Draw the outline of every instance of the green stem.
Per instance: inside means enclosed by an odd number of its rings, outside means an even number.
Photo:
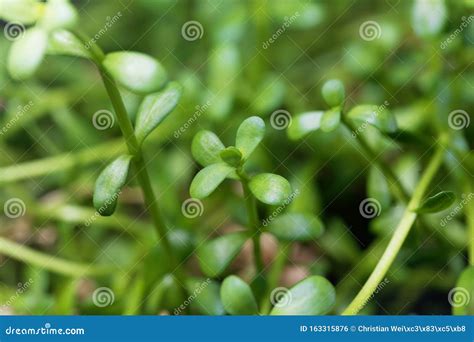
[[[419,207],[431,183],[443,161],[444,151],[443,147],[439,146],[436,151],[416,188],[412,197],[406,209],[400,222],[396,228],[394,233],[384,253],[373,271],[360,291],[346,309],[344,310],[343,315],[355,315],[363,308],[372,295],[379,283],[382,281],[400,250],[411,228],[417,217],[417,214],[413,210]]]
[[[98,275],[100,275],[114,272],[114,268],[110,266],[104,267],[90,266],[90,265],[73,262],[62,259],[39,252],[11,241],[0,236],[0,253],[17,260],[33,265],[38,266],[50,271],[69,276],[76,277]]]

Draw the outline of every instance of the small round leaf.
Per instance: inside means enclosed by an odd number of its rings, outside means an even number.
[[[294,285],[280,301],[276,303],[270,314],[273,315],[323,315],[329,312],[332,308],[335,302],[335,289],[329,281],[320,276],[311,276]]]
[[[167,78],[166,72],[159,62],[155,59],[145,54],[137,52],[114,52],[106,55],[103,64],[108,71],[122,86],[135,93],[146,94],[158,91],[164,84]]]
[[[192,154],[196,161],[203,166],[208,166],[208,165],[221,162],[220,153],[225,147],[221,141],[216,134],[210,131],[204,131],[206,130],[198,132],[193,139],[191,148]]]
[[[41,9],[44,4],[39,3],[37,0],[0,0],[0,17],[6,21],[17,22],[28,25],[34,23],[39,17],[41,13]]]
[[[284,203],[289,197],[292,191],[291,186],[287,180],[283,177],[275,174],[267,173],[257,175],[250,180],[249,185],[250,189],[257,199],[264,203],[272,205],[280,205]]]
[[[287,131],[288,137],[293,140],[300,139],[309,133],[317,130],[321,127],[321,123],[324,112],[322,111],[313,111],[311,112],[306,112],[298,115],[293,118],[291,123]]]
[[[49,0],[45,5],[44,12],[40,20],[39,24],[44,28],[49,31],[57,29],[66,28],[71,28],[75,26],[78,20],[78,15],[75,7],[67,0]]]
[[[240,165],[242,160],[242,154],[240,150],[235,147],[230,146],[232,147],[227,147],[227,148],[220,152],[220,157],[224,162],[233,167],[236,167]]]
[[[258,309],[256,300],[249,285],[241,279],[239,277],[231,275],[224,280],[222,284],[220,293],[222,302],[226,312],[232,315],[253,315],[258,313]]]
[[[88,58],[92,58],[89,52],[85,47],[74,34],[66,30],[60,29],[61,30],[56,30],[50,33],[48,41],[48,46],[47,53],[53,55],[61,55],[76,56]]]
[[[265,132],[265,123],[260,117],[256,116],[252,116],[243,121],[239,127],[237,131],[236,138],[236,147],[240,149],[242,153],[244,159],[247,159],[249,156],[263,139]]]
[[[450,207],[454,202],[456,198],[455,194],[450,191],[442,191],[428,198],[422,203],[420,207],[416,208],[414,211],[421,213],[435,213],[446,209]]]
[[[340,107],[334,107],[324,113],[322,118],[321,119],[321,130],[324,132],[330,132],[334,130],[339,126],[341,118],[341,114]]]
[[[450,302],[453,308],[452,311],[454,315],[474,315],[474,266],[467,266],[464,270],[458,280],[455,288],[450,291],[448,295],[449,302]]]
[[[345,91],[343,83],[337,79],[333,79],[326,82],[325,83],[322,88],[322,95],[327,104],[332,107],[341,105],[343,103],[345,96]]]
[[[277,237],[278,239],[288,241],[311,241],[321,236],[324,231],[324,225],[315,215],[309,214],[290,213],[279,216],[269,223],[268,231]]]
[[[217,282],[210,279],[198,278],[192,278],[187,280],[186,284],[186,288],[189,293],[195,295],[194,300],[191,301],[190,306],[191,312],[192,314],[215,315],[224,315],[225,313],[220,297],[220,286]]]
[[[224,163],[217,163],[206,167],[197,173],[192,182],[190,188],[190,195],[194,198],[202,199],[210,195],[224,180],[234,169],[234,168]]]

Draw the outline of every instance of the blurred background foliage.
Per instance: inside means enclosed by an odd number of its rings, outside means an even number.
[[[440,1],[441,9],[421,8],[417,14],[415,1],[392,0],[378,1],[288,1],[284,0],[220,1],[123,0],[119,1],[74,1],[80,13],[80,27],[93,37],[116,15],[121,15],[96,41],[105,51],[136,50],[156,57],[166,68],[170,78],[184,85],[183,97],[174,113],[153,133],[146,149],[155,188],[170,225],[175,244],[191,273],[201,276],[193,250],[201,241],[247,224],[239,187],[228,181],[204,202],[204,214],[192,219],[184,217],[180,205],[189,197],[189,183],[198,169],[190,154],[191,139],[200,128],[215,131],[226,145],[233,142],[236,128],[248,115],[260,115],[269,125],[264,142],[249,162],[251,171],[269,170],[284,176],[301,192],[287,210],[303,210],[318,215],[327,227],[319,241],[293,244],[280,284],[288,287],[309,274],[325,275],[337,288],[337,314],[354,296],[377,262],[386,244],[376,243],[391,234],[401,215],[402,207],[389,195],[383,180],[368,176],[372,167],[343,127],[330,133],[317,132],[297,141],[289,140],[285,131],[271,127],[271,114],[282,108],[293,116],[306,111],[327,109],[320,95],[321,85],[330,78],[340,78],[346,86],[347,106],[364,103],[384,105],[394,113],[401,129],[430,142],[440,130],[450,130],[463,151],[472,155],[474,124],[456,132],[448,126],[448,114],[457,108],[472,114],[474,87],[474,25],[472,21],[447,44],[446,40],[473,14],[473,0]],[[107,162],[124,150],[117,125],[102,131],[91,125],[94,112],[112,109],[97,73],[88,60],[48,55],[33,79],[19,82],[9,78],[4,67],[10,41],[0,36],[0,120],[2,128],[13,119],[23,105],[34,103],[0,138],[0,202],[16,197],[26,203],[26,215],[16,219],[0,216],[0,236],[50,255],[82,263],[113,265],[112,275],[90,275],[78,279],[48,271],[32,262],[26,263],[0,254],[0,303],[4,311],[25,314],[115,314],[130,313],[157,314],[156,305],[162,292],[169,310],[183,302],[169,278],[162,279],[167,257],[156,243],[137,186],[124,189],[116,215],[85,224],[94,212],[90,201],[95,178]],[[450,210],[428,217],[429,227],[415,226],[382,287],[362,312],[368,314],[449,314],[451,309],[446,296],[466,264],[467,227],[462,211],[444,228],[439,223]],[[413,139],[399,144],[368,127],[366,131],[372,146],[392,166],[408,190],[414,187],[429,155],[426,146]],[[466,190],[457,161],[448,157],[432,191],[453,190],[460,197]],[[99,285],[111,288],[116,296],[114,304],[103,309],[92,304],[91,294]],[[228,271],[250,280],[252,275],[249,250],[245,248]],[[382,205],[381,215],[370,220],[359,215],[359,202],[368,197],[377,198]],[[183,38],[182,26],[191,19],[202,24],[202,37],[191,41]],[[362,39],[359,29],[365,21],[377,21],[381,35],[373,40]],[[265,261],[270,262],[279,246],[267,235],[263,240]],[[127,107],[133,116],[142,98],[124,91]],[[191,313],[206,314],[197,300],[191,304]],[[275,209],[260,207],[263,218]],[[20,284],[29,284],[21,295],[17,295]]]

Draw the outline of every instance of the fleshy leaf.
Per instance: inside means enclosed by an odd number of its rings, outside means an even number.
[[[198,249],[197,254],[202,271],[208,276],[213,277],[217,277],[227,268],[230,263],[236,256],[238,254],[247,238],[245,234],[241,233],[232,233],[217,238],[211,241],[207,242]]]
[[[234,168],[226,164],[221,162],[222,163],[213,164],[206,167],[198,172],[194,178],[191,184],[190,189],[190,195],[194,198],[202,199],[210,195],[224,180],[234,169]]]
[[[315,131],[319,129],[321,125],[321,121],[324,113],[323,111],[314,111],[310,112],[306,112],[293,117],[292,121],[287,131],[289,139],[295,140],[299,139],[303,137],[310,132]]]
[[[52,30],[64,28],[73,28],[76,24],[78,20],[78,16],[76,8],[67,0],[48,0],[44,7],[44,11],[39,21],[40,25],[49,31]]]
[[[324,113],[321,119],[321,130],[324,132],[330,132],[334,130],[338,127],[340,123],[341,115],[340,107],[335,107],[325,112]]]
[[[292,213],[288,213],[280,216],[271,221],[268,227],[268,231],[277,237],[278,239],[288,241],[311,241],[321,236],[324,231],[324,224],[314,215],[310,214]]]
[[[219,156],[221,151],[223,151],[225,147],[221,141],[216,134],[210,131],[203,130],[197,133],[193,139],[191,148],[193,156],[197,162],[203,166],[208,166],[208,165],[221,162],[221,160]]]
[[[453,315],[474,315],[474,266],[467,266],[461,274],[457,282],[456,287],[449,292],[448,297],[450,304],[451,302]]]
[[[139,143],[142,143],[147,136],[170,114],[177,105],[181,95],[181,86],[175,82],[171,82],[160,92],[151,94],[145,97],[139,108],[136,123],[135,132]]]
[[[18,22],[26,25],[33,24],[39,17],[41,13],[41,8],[44,4],[39,3],[37,0],[0,0],[0,18],[6,21],[14,22]]]
[[[283,177],[275,174],[267,173],[257,175],[250,180],[249,185],[250,189],[257,199],[264,203],[272,205],[280,205],[284,203],[289,197],[292,191],[291,186],[287,180]]]
[[[236,138],[236,147],[241,150],[244,159],[247,159],[249,156],[263,139],[265,132],[265,123],[260,117],[256,116],[252,116],[243,121],[239,127],[237,131]]]
[[[47,53],[54,55],[63,55],[76,56],[88,58],[92,58],[90,54],[86,47],[80,42],[76,36],[69,31],[60,29],[61,30],[56,30],[50,33],[48,41],[48,48]]]
[[[166,71],[157,60],[145,54],[137,52],[114,52],[106,55],[103,64],[108,71],[122,86],[135,93],[146,94],[158,91],[164,84],[167,78]]]
[[[227,148],[220,152],[220,157],[224,162],[233,167],[237,167],[241,164],[242,158],[242,154],[240,150],[235,147],[231,146],[232,147],[227,147]]]
[[[190,294],[195,294],[195,298],[190,305],[192,314],[213,315],[224,315],[225,313],[220,297],[220,287],[218,283],[208,278],[207,279],[201,278],[192,278],[186,281],[186,288]]]
[[[337,79],[333,79],[326,82],[325,83],[322,88],[322,95],[327,104],[332,107],[336,106],[340,106],[343,102],[345,97],[345,91],[343,83]]]
[[[329,281],[320,276],[310,276],[295,285],[287,292],[282,295],[280,300],[276,304],[270,314],[273,315],[323,315],[329,312],[332,308],[335,302],[335,289]]]
[[[104,169],[96,180],[93,198],[94,206],[99,214],[103,216],[109,216],[113,214],[116,208],[117,200],[123,186],[125,185],[129,169],[130,163],[132,157],[129,155],[122,155],[112,162]]]
[[[13,42],[13,43],[9,52],[7,65],[9,72],[13,78],[21,80],[32,76],[39,66],[42,61],[46,51],[48,37],[46,32],[39,28],[33,28],[25,31],[24,36]]]
[[[450,191],[442,191],[428,198],[422,203],[420,207],[416,208],[414,211],[421,213],[435,213],[446,209],[450,207],[454,202],[456,198],[455,194]]]
[[[347,117],[351,120],[358,124],[369,124],[377,128],[382,132],[387,133],[394,133],[397,129],[397,124],[394,115],[390,111],[383,107],[379,107],[375,105],[359,105],[354,107],[348,112]]]
[[[220,292],[221,300],[226,311],[227,312],[232,315],[253,315],[258,313],[258,309],[256,300],[249,285],[237,276],[231,275],[223,281]]]

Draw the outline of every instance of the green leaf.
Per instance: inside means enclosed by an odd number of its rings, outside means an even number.
[[[306,112],[298,115],[293,118],[287,132],[289,139],[295,140],[300,139],[310,132],[315,131],[319,129],[321,125],[321,121],[324,114],[324,111],[313,111],[311,112]]]
[[[265,123],[260,117],[256,116],[252,116],[243,121],[239,127],[237,131],[236,138],[236,147],[240,149],[242,153],[244,160],[248,158],[249,156],[263,139],[265,132]]]
[[[455,194],[450,191],[442,191],[428,198],[417,208],[413,211],[420,213],[435,213],[446,209],[450,207],[454,202],[456,198]]]
[[[267,173],[257,175],[250,180],[249,185],[250,189],[257,199],[264,203],[272,205],[280,205],[287,201],[292,192],[291,186],[287,180],[283,177],[275,174]]]
[[[332,107],[336,106],[340,106],[343,102],[345,98],[345,91],[343,83],[337,79],[333,79],[326,82],[325,83],[322,88],[322,95],[327,104]]]
[[[108,71],[122,86],[135,93],[146,94],[158,91],[164,84],[167,78],[167,75],[165,70],[157,60],[145,54],[137,52],[114,52],[106,55],[103,64]]]
[[[157,93],[151,94],[145,97],[139,108],[136,123],[135,132],[139,143],[142,143],[147,136],[170,114],[177,105],[181,95],[182,90],[180,85],[176,82],[172,82],[167,85],[165,89]]]
[[[330,132],[334,130],[338,127],[340,123],[341,115],[340,107],[335,107],[325,112],[324,113],[321,119],[321,130],[324,132]]]
[[[90,59],[91,55],[87,49],[79,40],[75,35],[68,31],[60,29],[52,32],[49,36],[47,53],[53,55],[64,55],[84,57]]]
[[[207,279],[201,278],[192,278],[186,281],[186,287],[188,292],[193,295],[194,299],[190,304],[191,312],[192,314],[215,315],[224,315],[225,313],[220,297],[220,287],[218,283],[208,278]]]
[[[335,289],[329,281],[320,276],[311,276],[298,283],[289,290],[276,304],[270,314],[273,315],[323,315],[329,312],[332,308],[335,302]]]
[[[113,214],[116,208],[117,200],[123,186],[125,185],[132,156],[128,155],[122,155],[112,162],[104,169],[96,180],[93,198],[94,206],[99,214],[103,216],[109,216]]]
[[[191,148],[192,154],[196,161],[203,166],[207,166],[212,164],[221,162],[220,153],[225,148],[223,144],[216,134],[210,131],[203,130],[197,133],[193,139]]]
[[[367,194],[369,198],[374,198],[380,202],[382,208],[388,208],[390,204],[391,196],[389,186],[385,177],[381,171],[375,166],[371,166],[368,176],[367,181]]]
[[[379,107],[375,105],[359,105],[354,107],[348,112],[347,117],[354,122],[359,125],[369,124],[377,128],[382,132],[387,133],[394,133],[397,129],[397,124],[394,116],[392,113],[382,106]]]
[[[268,231],[277,237],[278,239],[288,241],[311,241],[321,236],[324,231],[324,224],[314,215],[310,214],[292,213],[284,214],[271,221],[268,227]]]
[[[48,38],[47,34],[44,30],[37,28],[33,28],[25,31],[24,36],[13,43],[9,52],[7,66],[10,73],[13,78],[21,80],[32,76],[39,66],[42,61],[46,51]]]
[[[452,306],[453,315],[474,315],[474,266],[467,266],[461,274],[457,282],[456,287],[449,292],[448,297],[449,301]]]
[[[446,6],[444,0],[416,0],[413,5],[412,18],[412,25],[416,34],[421,37],[430,37],[435,36],[441,32],[448,18]]]
[[[249,285],[237,276],[231,275],[223,281],[220,292],[221,300],[226,311],[227,312],[232,315],[253,315],[258,314],[258,309],[256,300]]]
[[[76,10],[74,6],[67,0],[49,0],[45,5],[44,11],[40,19],[39,25],[49,31],[57,29],[66,28],[73,28],[76,24],[78,20],[78,15]]]
[[[206,167],[197,173],[192,182],[190,188],[190,195],[194,198],[202,199],[210,195],[224,180],[234,169],[234,168],[224,163],[217,163]]]
[[[232,147],[227,147],[227,148],[220,152],[220,158],[226,163],[230,166],[234,167],[238,167],[241,163],[242,159],[242,154],[240,150],[235,147],[231,146]]]
[[[244,243],[247,239],[246,235],[242,233],[232,233],[217,238],[211,241],[207,242],[198,249],[197,254],[202,271],[208,276],[213,277],[217,277],[227,268],[230,263],[237,255],[240,251]]]
[[[6,21],[17,22],[28,25],[34,23],[40,16],[43,4],[42,4],[35,0],[0,0],[0,17]]]

